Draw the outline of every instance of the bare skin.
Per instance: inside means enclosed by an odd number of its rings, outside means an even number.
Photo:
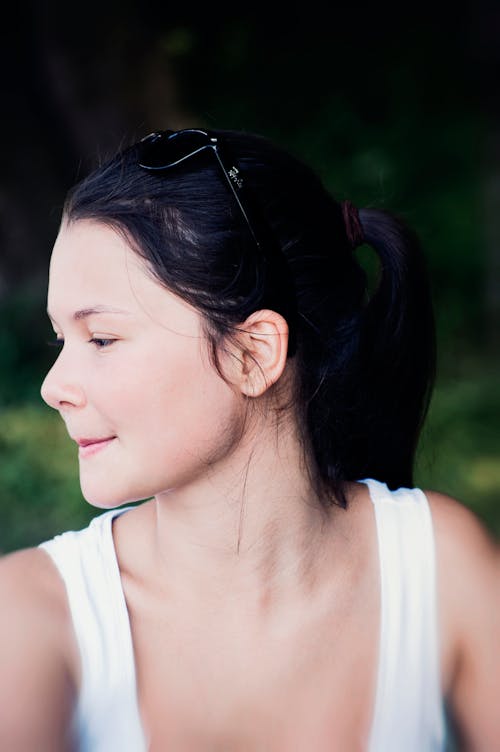
[[[187,588],[166,572],[149,579],[156,564],[146,552],[149,542],[146,537],[136,554],[144,553],[144,572],[136,576],[127,564],[128,543],[134,522],[131,516],[117,519],[115,538],[131,620],[138,668],[139,699],[145,727],[150,731],[153,751],[164,748],[193,749],[283,750],[288,749],[363,749],[371,721],[378,636],[378,580],[376,568],[370,568],[370,560],[375,556],[373,530],[360,535],[354,520],[343,514],[343,519],[325,526],[324,537],[313,545],[314,554],[274,579],[270,576],[267,584],[261,573],[246,574],[244,556],[233,557],[230,577],[223,583],[202,570],[190,574]],[[154,510],[145,508],[136,514],[154,515]],[[356,702],[345,704],[345,692]],[[352,655],[353,640],[358,647]]]
[[[272,311],[258,311],[247,320],[223,365],[227,379],[223,381],[206,359],[199,314],[159,286],[145,271],[123,239],[107,228],[84,221],[62,228],[50,264],[49,309],[58,338],[64,336],[65,348],[43,385],[43,398],[60,413],[72,437],[112,437],[109,447],[92,457],[80,451],[80,475],[84,496],[96,506],[107,508],[151,496],[150,500],[114,520],[113,536],[132,628],[141,718],[152,750],[258,752],[364,750],[370,733],[377,671],[380,602],[376,534],[372,504],[364,484],[350,484],[348,510],[333,506],[326,514],[308,479],[297,423],[291,410],[277,423],[272,405],[287,398],[293,374],[286,359],[287,328],[283,319]],[[45,551],[21,551],[0,560],[0,710],[0,748],[15,752],[58,752],[69,748],[69,719],[80,684],[79,658],[62,581]],[[436,534],[442,685],[464,737],[464,749],[488,752],[500,748],[500,723],[496,709],[500,686],[498,550],[474,516],[454,499],[428,491]],[[122,313],[94,311],[103,302]]]

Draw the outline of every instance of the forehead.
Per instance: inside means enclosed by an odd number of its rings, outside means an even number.
[[[171,321],[173,316],[184,318],[189,315],[199,318],[194,309],[160,284],[148,270],[143,260],[135,253],[122,235],[111,227],[88,220],[79,220],[75,222],[62,224],[52,252],[49,272],[48,307],[50,313],[56,319],[70,315],[76,310],[107,306],[124,309],[138,316]]]
[[[65,289],[77,290],[82,293],[86,291],[113,290],[117,293],[130,287],[130,273],[134,276],[146,276],[146,270],[141,261],[117,231],[104,225],[85,220],[81,220],[70,224],[62,223],[52,253],[49,274],[49,294],[56,294]]]

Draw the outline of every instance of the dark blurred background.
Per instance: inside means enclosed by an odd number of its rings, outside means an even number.
[[[500,5],[483,1],[456,6],[389,4],[250,3],[240,4],[155,3],[127,0],[78,4],[49,1],[13,6],[11,22],[3,24],[1,51],[2,137],[0,184],[0,552],[35,543],[66,528],[82,526],[97,512],[82,500],[78,483],[76,454],[56,416],[40,402],[39,385],[55,354],[45,344],[51,333],[45,313],[47,268],[66,190],[83,174],[118,148],[156,129],[198,125],[256,131],[273,138],[315,167],[335,196],[352,199],[357,205],[391,208],[406,218],[419,233],[428,261],[436,309],[439,355],[437,385],[418,453],[416,484],[450,493],[475,510],[496,536],[500,531],[500,391],[498,387],[500,326],[500,104],[497,88],[500,70]]]

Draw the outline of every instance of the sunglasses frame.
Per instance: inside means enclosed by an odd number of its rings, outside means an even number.
[[[258,249],[262,251],[262,244],[258,239],[247,213],[240,198],[240,194],[244,184],[239,170],[233,163],[228,169],[224,163],[220,142],[217,136],[207,131],[200,129],[185,129],[177,131],[168,130],[152,132],[139,141],[139,167],[154,172],[166,171],[205,151],[210,150],[215,156],[226,182],[232,193],[253,239]],[[206,141],[196,148],[189,151],[184,155],[172,161],[158,164],[153,164],[146,159],[148,147],[161,154],[162,144],[168,154],[168,143],[193,135],[204,137]]]

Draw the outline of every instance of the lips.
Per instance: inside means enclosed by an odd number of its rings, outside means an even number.
[[[109,446],[113,442],[116,437],[111,435],[110,437],[96,438],[79,438],[75,439],[79,447],[79,457],[81,458],[91,456],[99,452]]]
[[[109,437],[97,438],[80,438],[74,439],[80,447],[86,447],[90,445],[98,444],[112,440],[114,436]]]

